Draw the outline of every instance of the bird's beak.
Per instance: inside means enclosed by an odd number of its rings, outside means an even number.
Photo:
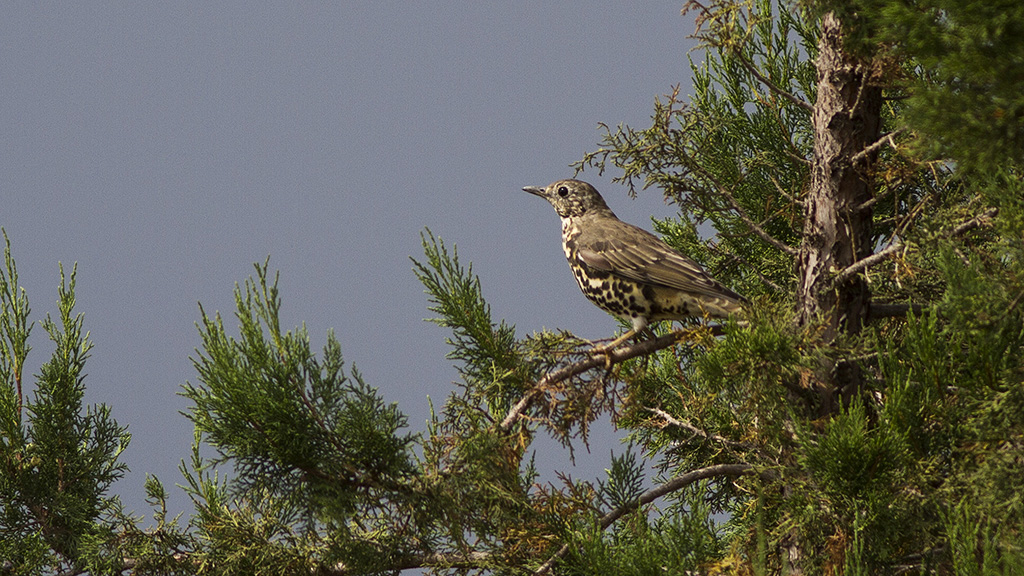
[[[527,192],[534,195],[542,197],[546,197],[545,190],[546,189],[542,187],[528,186],[523,188],[523,191]]]

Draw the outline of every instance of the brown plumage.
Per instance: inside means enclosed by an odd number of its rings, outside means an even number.
[[[742,313],[743,297],[711,278],[695,261],[677,252],[653,234],[618,219],[592,185],[578,180],[561,180],[544,187],[526,187],[522,190],[546,199],[561,217],[564,252],[580,288],[589,299],[608,313],[631,322],[632,329],[609,346],[613,347],[644,328],[651,322],[697,317],[723,318]]]

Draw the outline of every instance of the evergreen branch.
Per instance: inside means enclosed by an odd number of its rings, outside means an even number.
[[[747,71],[770,90],[801,109],[812,112],[814,108],[813,105],[799,98],[793,94],[777,85],[758,71],[754,65],[741,53],[737,51],[732,54]]]
[[[904,248],[905,244],[897,242],[872,255],[858,261],[838,272],[834,277],[832,281],[833,286],[841,283],[857,273],[884,260],[894,253]],[[952,238],[963,234],[984,224],[986,220],[995,216],[998,212],[998,208],[993,207],[978,215],[944,234],[943,238]]]
[[[756,448],[750,443],[734,441],[717,434],[712,434],[689,423],[678,419],[662,409],[656,408],[645,408],[645,410],[662,418],[665,422],[665,427],[670,426],[681,428],[694,435],[705,439],[740,448],[747,450],[752,450]]]
[[[409,488],[397,482],[389,481],[385,478],[380,478],[371,473],[365,473],[356,466],[349,462],[339,462],[343,471],[348,474],[348,478],[337,478],[323,472],[319,468],[300,466],[296,467],[304,473],[329,482],[339,481],[350,486],[366,489],[391,490],[397,492],[405,491]],[[303,384],[299,382],[295,384],[300,399],[308,412],[329,442],[341,454],[345,453],[347,448],[337,434],[332,433],[321,412],[310,399]],[[270,436],[264,432],[269,444],[276,444]],[[259,427],[258,422],[252,420],[251,424],[255,427]]]
[[[777,292],[784,292],[780,286],[764,275],[754,266],[747,260],[738,254],[731,252],[727,252],[720,249],[712,242],[708,247],[711,251],[744,265],[760,279],[765,284]]]
[[[135,567],[136,563],[133,559],[125,559],[122,565],[114,569],[114,573],[119,574],[129,570]],[[71,568],[71,569],[56,573],[56,576],[80,576],[86,573],[86,569]],[[6,570],[7,566],[0,566]]]
[[[497,427],[504,432],[508,432],[535,400],[546,388],[597,367],[621,362],[639,356],[648,354],[671,346],[690,334],[692,330],[678,329],[651,340],[647,340],[588,358],[549,373],[539,380],[509,411]]]
[[[916,315],[920,315],[924,312],[924,308],[920,304],[880,303],[876,303],[872,302],[869,306],[868,313],[868,320],[872,320],[890,317],[900,317],[905,316],[909,311]]]
[[[890,245],[878,252],[872,255],[858,261],[845,268],[835,275],[832,282],[833,286],[840,284],[855,274],[886,259],[891,255],[905,247],[904,243],[898,242]]]
[[[486,567],[487,563],[494,555],[489,552],[460,552],[444,553],[437,552],[410,555],[397,560],[393,565],[389,566],[384,570],[399,571],[428,567],[445,568],[460,568],[469,569]],[[365,573],[356,571],[342,563],[329,567],[325,567],[316,572],[328,576],[351,576]],[[112,573],[118,574],[137,569],[141,562],[134,558],[125,558],[120,565],[114,568]],[[198,560],[189,558],[186,554],[178,553],[171,556],[176,562],[198,566]],[[59,573],[55,576],[82,576],[89,571],[82,568],[72,568]]]
[[[432,567],[437,568],[478,569],[485,568],[494,555],[489,552],[464,552],[442,553],[437,552],[411,555],[398,560],[395,564],[384,569],[381,571],[399,571]],[[349,576],[363,573],[354,571],[343,564],[339,564],[325,569],[321,572],[327,576]]]
[[[397,560],[393,565],[387,567],[386,570],[397,571],[431,567],[444,568],[483,568],[494,555],[489,552],[460,552],[444,553],[436,552],[410,555]],[[325,567],[317,573],[329,576],[351,576],[364,573],[358,572],[342,563],[329,567]],[[141,562],[134,558],[125,558],[120,565],[114,568],[112,573],[118,574],[137,569]],[[189,558],[186,554],[178,553],[172,555],[173,560],[180,563],[198,565],[198,560]],[[83,568],[73,568],[57,573],[56,576],[81,576],[89,571]]]
[[[120,566],[114,567],[112,573],[119,574],[136,568],[139,564],[138,560],[131,558],[125,558]],[[57,573],[56,576],[80,576],[89,572],[87,569],[81,568],[73,568]],[[184,557],[180,554],[175,554],[174,559],[179,561]]]
[[[785,198],[791,202],[801,207],[805,207],[806,203],[805,201],[795,197],[784,190],[784,189],[778,181],[773,175],[769,174],[768,176],[769,178],[775,186],[778,192]],[[802,160],[806,161],[805,159]]]
[[[784,243],[772,236],[759,225],[750,218],[746,211],[730,191],[708,172],[698,167],[694,167],[694,170],[710,181],[717,189],[719,194],[725,197],[740,218],[748,227],[753,232],[765,241],[783,252],[794,256],[798,254],[798,250]]]
[[[719,464],[691,471],[666,482],[641,494],[637,499],[627,503],[605,514],[598,519],[598,524],[602,530],[607,528],[621,517],[668,494],[681,490],[696,482],[711,478],[725,476],[739,476],[754,473],[754,467],[749,464]],[[547,573],[557,561],[565,557],[569,551],[569,545],[565,544],[552,556],[534,572],[534,576],[540,576]]]

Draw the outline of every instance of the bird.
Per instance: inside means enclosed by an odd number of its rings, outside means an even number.
[[[548,201],[561,219],[563,251],[581,291],[588,299],[606,312],[631,324],[629,331],[599,350],[608,352],[646,329],[650,323],[667,320],[680,320],[692,317],[725,318],[742,315],[746,299],[714,279],[694,260],[676,251],[661,239],[647,231],[620,220],[593,186],[580,180],[567,179],[554,182],[545,187],[527,186],[522,190]]]

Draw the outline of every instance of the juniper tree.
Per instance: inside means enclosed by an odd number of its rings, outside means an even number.
[[[756,572],[875,573],[907,570],[976,573],[1020,570],[1022,517],[1013,469],[1021,463],[1021,235],[1020,129],[1024,9],[1008,2],[998,8],[962,3],[810,3],[793,12],[790,7],[723,2],[689,4],[697,13],[709,57],[695,68],[695,95],[686,103],[675,95],[657,104],[651,129],[618,128],[579,167],[616,168],[631,189],[655,186],[677,203],[683,218],[656,223],[678,248],[708,264],[712,273],[759,301],[764,318],[709,345],[690,346],[680,362],[664,354],[661,360],[680,367],[683,376],[666,371],[639,388],[624,419],[650,453],[671,455],[664,464],[679,472],[724,460],[750,463],[763,472],[706,493],[730,511],[727,565],[746,564]],[[710,222],[718,233],[711,238],[699,234],[700,222]]]
[[[1024,199],[1020,176],[1024,7],[938,0],[787,4],[720,1],[687,5],[697,18],[704,54],[692,62],[694,91],[657,100],[650,128],[616,127],[577,166],[578,171],[608,170],[633,193],[656,188],[679,208],[679,217],[653,222],[665,240],[750,300],[747,323],[710,328],[697,319],[598,356],[568,331],[520,335],[508,322],[493,318],[473,269],[429,231],[414,265],[438,324],[446,329],[461,380],[421,434],[409,432],[403,413],[345,364],[333,336],[317,355],[304,328],[282,329],[278,283],[265,263],[237,290],[234,322],[200,312],[196,381],[185,385],[197,446],[181,468],[196,511],[187,519],[167,519],[160,482],[147,482],[156,525],[126,514],[105,491],[123,470],[116,460],[128,437],[104,408],[82,410],[80,373],[89,346],[71,309],[74,282],[61,290],[61,322],[43,325],[64,351],[46,368],[30,401],[19,370],[27,353],[28,309],[9,258],[3,289],[3,567],[19,573],[257,574],[377,574],[417,568],[438,573],[565,574],[1010,574],[1024,570],[1021,464],[1024,444],[1024,273]],[[531,463],[535,438],[543,433],[577,450],[598,418],[612,419],[633,445],[617,450],[603,479],[539,478]],[[84,480],[73,486],[56,480],[72,469]]]

